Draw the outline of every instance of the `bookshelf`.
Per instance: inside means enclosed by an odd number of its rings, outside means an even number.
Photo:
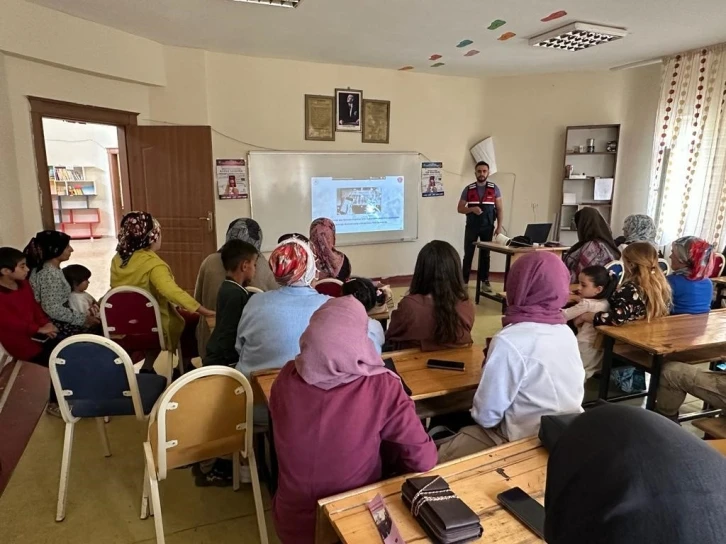
[[[53,204],[55,222],[59,230],[63,232],[70,230],[69,234],[75,239],[80,238],[94,238],[94,227],[100,224],[100,210],[93,205],[92,198],[98,195],[96,181],[91,178],[93,174],[90,170],[96,167],[76,166],[49,166],[49,179]]]
[[[577,242],[577,233],[573,222],[575,213],[584,207],[593,207],[599,211],[611,228],[613,196],[615,191],[620,131],[620,124],[567,126],[565,134],[565,147],[562,178],[560,207],[557,218],[556,237],[563,245],[571,245]],[[594,151],[588,152],[588,140],[594,140]]]

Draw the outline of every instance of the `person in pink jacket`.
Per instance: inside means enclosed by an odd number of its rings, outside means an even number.
[[[437,449],[417,417],[413,401],[404,392],[400,379],[386,368],[367,335],[368,317],[362,304],[351,296],[329,300],[314,313],[300,341],[300,353],[282,369],[272,387],[270,409],[279,464],[279,486],[273,501],[273,514],[277,533],[282,543],[306,544],[314,542],[316,505],[319,499],[375,482],[392,473],[420,472],[432,469],[437,461]]]

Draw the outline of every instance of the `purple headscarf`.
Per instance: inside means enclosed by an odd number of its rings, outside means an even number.
[[[568,300],[570,275],[562,260],[553,253],[544,251],[534,251],[519,258],[512,266],[507,279],[507,307],[505,315],[502,320],[504,326],[515,323],[530,322],[549,324],[562,324],[566,322],[561,310]]]
[[[300,340],[300,352],[295,359],[295,368],[304,381],[323,390],[327,390],[352,382],[361,377],[389,373],[371,341],[368,337],[368,317],[362,304],[352,296],[331,299],[320,307],[312,316],[309,324]]]

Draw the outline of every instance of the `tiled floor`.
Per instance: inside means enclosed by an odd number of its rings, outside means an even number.
[[[146,425],[131,418],[113,418],[107,427],[113,455],[104,459],[95,421],[82,421],[77,424],[72,458],[66,520],[60,523],[54,522],[64,425],[60,420],[43,415],[25,453],[0,501],[0,541],[4,544],[111,544],[154,543],[154,519],[139,520],[143,470],[141,445],[146,433]],[[170,471],[169,478],[160,484],[166,539],[169,544],[214,544],[237,542],[254,543],[259,541],[251,489],[245,485],[237,494],[229,488],[196,488],[189,470]],[[98,297],[106,291],[108,278],[102,274],[108,267],[114,244],[103,240],[74,242],[74,261],[94,264],[93,294]],[[478,308],[473,334],[475,343],[482,343],[501,327],[500,306],[484,298]],[[277,542],[269,512],[269,495],[263,490],[270,541]],[[683,412],[700,409],[698,402],[692,399]],[[398,288],[394,291],[399,298],[406,290]]]

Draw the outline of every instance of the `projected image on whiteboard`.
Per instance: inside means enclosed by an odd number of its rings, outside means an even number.
[[[327,217],[333,220],[338,234],[349,234],[369,232],[400,231],[404,229],[404,176],[388,176],[384,178],[354,179],[338,179],[330,177],[315,177],[311,179],[312,191],[312,219]]]

